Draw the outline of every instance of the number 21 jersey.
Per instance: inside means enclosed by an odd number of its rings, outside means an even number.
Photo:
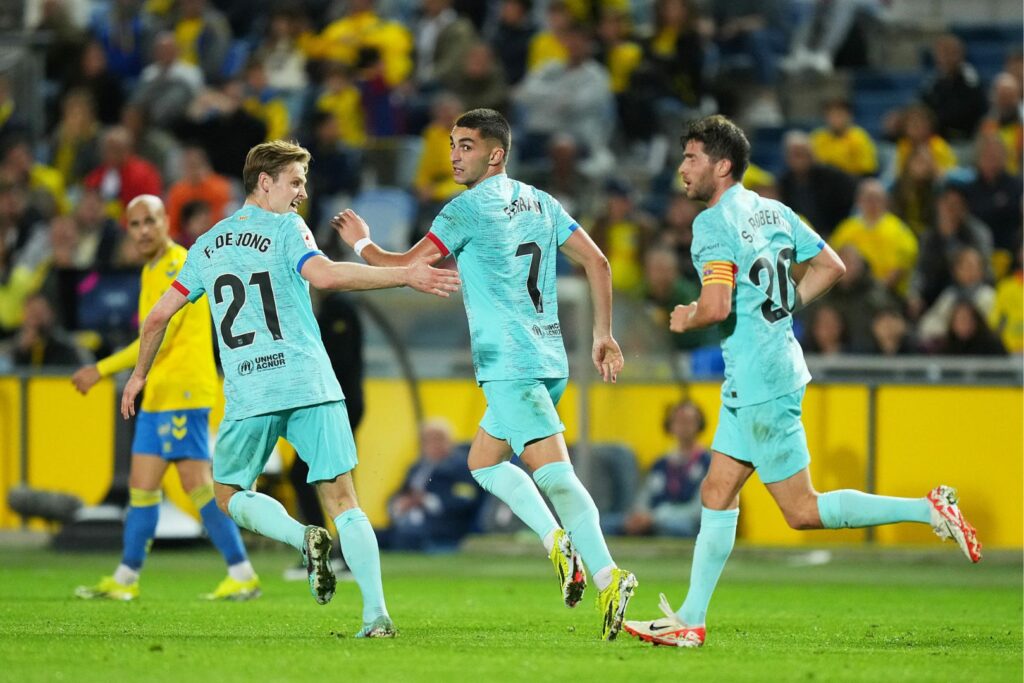
[[[579,226],[551,195],[500,174],[486,179],[449,202],[435,219],[427,236],[446,255],[453,254],[457,260],[471,336],[471,348],[477,381],[562,378],[568,376],[568,365],[558,318],[556,264],[557,250]]]
[[[190,252],[173,286],[193,302],[206,292],[212,315],[224,375],[225,417],[226,421],[343,399],[343,394],[323,345],[318,326],[311,307],[308,282],[299,274],[307,259],[321,254],[309,229],[296,213],[278,214],[247,204],[197,239]]]
[[[807,384],[811,378],[800,346],[793,333],[792,313],[796,297],[791,271],[792,265],[813,258],[824,246],[824,241],[788,207],[777,201],[761,197],[737,184],[726,191],[715,205],[700,213],[694,221],[691,253],[693,262],[704,283],[735,280],[732,313],[722,325],[725,378],[722,388],[722,401],[727,407],[738,407],[758,404],[792,392]]]

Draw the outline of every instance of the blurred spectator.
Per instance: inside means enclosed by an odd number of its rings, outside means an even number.
[[[187,248],[192,246],[198,237],[205,233],[216,224],[210,205],[206,201],[195,200],[187,202],[180,210],[181,232],[180,237],[175,241]]]
[[[906,318],[898,307],[893,306],[880,309],[875,314],[871,321],[870,329],[872,340],[871,352],[876,355],[885,356],[894,356],[911,355],[918,352],[917,347],[911,334],[910,327]]]
[[[520,151],[523,160],[536,157],[537,152],[545,147],[551,136],[558,132],[570,135],[576,140],[580,157],[580,170],[591,177],[601,177],[611,169],[615,161],[608,148],[609,141],[614,122],[614,102],[611,96],[610,82],[607,70],[591,58],[592,42],[586,27],[574,24],[564,32],[563,40],[569,55],[566,62],[550,61],[528,74],[516,95],[516,102],[525,109],[523,125],[527,138],[521,142]]]
[[[50,139],[50,160],[53,167],[57,170],[68,185],[73,186],[79,184],[87,172],[96,166],[98,162],[99,125],[95,113],[95,105],[88,91],[81,89],[73,89],[65,95],[61,104],[62,115]]]
[[[334,113],[319,111],[314,114],[311,126],[312,134],[310,138],[304,141],[304,145],[316,161],[310,167],[308,172],[309,202],[309,223],[315,230],[330,218],[326,213],[330,211],[331,201],[339,195],[346,195],[350,198],[358,192],[360,185],[360,155],[359,151],[339,141],[338,120]]]
[[[500,0],[497,20],[492,31],[488,32],[488,42],[493,46],[497,56],[502,65],[509,84],[517,85],[525,75],[527,66],[527,57],[532,37],[537,30],[531,18],[533,0]]]
[[[207,149],[211,165],[216,172],[232,179],[239,176],[249,150],[266,139],[266,125],[243,109],[244,84],[236,79],[226,83],[218,89],[207,89],[200,93],[189,106],[186,119],[177,128],[179,139]]]
[[[223,68],[232,37],[230,25],[224,15],[216,8],[209,5],[206,0],[176,0],[177,19],[173,27],[173,33],[184,62],[199,67],[206,82],[212,84],[220,83],[224,78]]]
[[[815,162],[809,137],[803,132],[794,130],[786,133],[783,140],[786,167],[779,178],[780,200],[802,216],[822,237],[827,238],[850,213],[854,201],[855,181],[851,176],[837,169]]]
[[[26,186],[13,182],[0,166],[0,240],[6,245],[3,251],[4,261],[0,266],[15,267],[19,265],[26,265],[33,269],[43,257],[39,247],[46,241],[46,221],[41,212],[29,202],[29,191]]]
[[[656,460],[649,472],[637,497],[633,512],[620,522],[611,519],[602,524],[609,533],[624,533],[630,535],[652,535],[692,537],[699,531],[701,512],[700,487],[710,465],[711,451],[697,443],[697,439],[705,428],[705,418],[700,406],[687,398],[668,409],[663,429],[677,441],[673,450]]]
[[[653,234],[653,222],[650,217],[637,211],[632,196],[632,189],[622,181],[612,179],[605,186],[606,204],[589,231],[592,238],[607,257],[611,268],[613,289],[638,295],[642,291],[644,254]]]
[[[925,148],[931,152],[938,175],[942,177],[957,165],[956,155],[945,139],[935,133],[935,121],[933,113],[926,107],[919,105],[912,105],[904,111],[903,132],[897,142],[895,164],[897,174],[902,174],[911,153],[916,149]]]
[[[580,146],[572,135],[559,133],[552,136],[547,146],[547,158],[540,164],[535,164],[521,169],[520,175],[529,183],[542,188],[556,199],[570,215],[583,224],[592,218],[596,209],[597,182],[582,171]]]
[[[455,182],[452,173],[450,142],[451,132],[457,118],[466,109],[460,99],[449,93],[440,93],[434,100],[432,108],[432,119],[421,135],[422,144],[419,162],[414,180],[414,185],[419,205],[413,233],[409,240],[410,245],[416,244],[427,232],[434,218],[445,203],[465,188]]]
[[[382,77],[389,88],[402,84],[409,76],[412,70],[412,57],[413,41],[411,33],[400,23],[382,19],[374,10],[374,0],[349,0],[345,14],[325,27],[318,35],[306,34],[300,38],[299,45],[309,59],[338,62],[356,70],[361,54],[365,49],[375,50],[380,56]]]
[[[834,307],[840,314],[845,324],[849,352],[864,352],[871,347],[872,335],[871,328],[873,319],[879,310],[899,306],[899,301],[895,296],[877,282],[869,271],[862,255],[856,246],[849,244],[840,248],[838,252],[846,268],[846,272],[836,285],[821,299],[822,303]],[[808,328],[811,317],[817,305],[816,301],[798,315]]]
[[[81,364],[84,359],[71,340],[64,331],[57,326],[53,310],[46,298],[39,293],[28,296],[24,304],[24,319],[15,341],[13,360],[15,366],[37,368],[49,366],[73,366]]]
[[[282,95],[269,85],[266,69],[258,59],[251,59],[245,68],[245,94],[243,104],[244,109],[255,118],[263,122],[266,128],[266,141],[277,140],[287,138],[291,130],[288,105]]]
[[[918,325],[918,335],[924,344],[935,343],[946,334],[957,302],[967,300],[986,318],[991,312],[995,302],[995,289],[985,281],[984,262],[981,255],[975,248],[963,247],[956,252],[952,267],[953,283],[944,289],[928,310],[922,315]]]
[[[667,334],[670,314],[676,305],[688,305],[699,297],[700,287],[695,281],[688,280],[680,276],[676,252],[666,247],[660,246],[649,249],[644,256],[644,281],[642,290],[645,308],[655,328]],[[714,344],[718,341],[717,330],[713,327],[683,335],[671,334],[671,345],[680,350],[689,350]]]
[[[179,158],[182,144],[166,129],[151,125],[143,108],[137,104],[128,103],[123,108],[121,114],[121,124],[129,133],[133,149],[139,156],[155,166],[163,178],[168,179],[176,177],[179,172]]]
[[[85,89],[90,93],[95,104],[97,117],[103,125],[113,125],[119,120],[121,108],[125,100],[125,91],[121,75],[108,67],[107,56],[98,42],[90,41],[85,45],[76,69],[69,70],[68,80],[64,84],[63,92],[75,89]]]
[[[86,35],[75,21],[67,2],[60,0],[46,0],[40,3],[40,14],[38,22],[32,22],[26,15],[26,24],[32,29],[49,35],[45,51],[44,78],[51,82],[63,82],[80,59],[82,49],[86,40]]]
[[[545,16],[545,25],[543,29],[535,33],[529,45],[527,60],[527,72],[533,72],[550,62],[566,63],[569,57],[565,41],[566,36],[574,22],[574,18],[567,5],[563,0],[549,0]]]
[[[952,278],[953,264],[957,253],[964,248],[972,248],[980,254],[985,265],[983,270],[987,278],[990,271],[989,264],[992,253],[992,239],[990,229],[969,212],[962,185],[947,183],[938,197],[935,221],[921,237],[918,262],[911,282],[910,301],[912,312],[916,315],[935,302],[941,292],[953,283]]]
[[[597,29],[598,46],[597,53],[597,60],[606,66],[610,76],[612,92],[617,99],[630,89],[633,73],[640,64],[643,54],[641,46],[631,38],[630,18],[628,10],[608,8],[603,10]]]
[[[849,101],[842,99],[834,99],[826,102],[823,111],[826,126],[815,130],[811,135],[811,144],[814,155],[818,162],[835,167],[852,176],[861,176],[874,175],[878,170],[877,154],[874,143],[868,133],[862,128],[854,124],[852,107]]]
[[[848,327],[839,310],[827,302],[824,302],[814,308],[810,316],[808,326],[802,340],[802,345],[806,354],[837,355],[849,351],[848,334]]]
[[[986,110],[985,96],[977,73],[973,67],[965,61],[965,49],[960,39],[950,33],[935,39],[933,46],[933,56],[935,72],[924,84],[920,94],[921,99],[935,116],[937,133],[946,139],[955,141],[969,139],[973,136]]]
[[[446,88],[462,101],[465,111],[477,108],[490,108],[503,112],[508,109],[509,91],[501,65],[495,58],[491,47],[483,42],[476,42],[469,47],[462,63],[452,77],[445,82]]]
[[[467,464],[468,449],[453,445],[450,425],[442,420],[428,420],[423,425],[420,432],[422,451],[419,459],[408,471],[401,487],[389,500],[388,509],[392,525],[385,535],[385,547],[394,550],[410,550],[432,552],[453,551],[474,526],[483,496],[472,477]]]
[[[892,212],[899,217],[920,237],[930,226],[934,225],[938,192],[939,176],[931,150],[926,147],[920,147],[911,152],[902,171],[897,177],[892,190]]]
[[[74,218],[77,224],[78,239],[73,260],[75,267],[104,269],[113,267],[120,242],[123,234],[118,224],[105,213],[103,201],[96,189],[83,189],[74,210]]]
[[[685,279],[695,283],[701,281],[693,264],[690,250],[693,238],[693,222],[702,209],[702,205],[689,199],[682,193],[674,193],[669,198],[659,238],[660,243],[674,251],[677,257],[677,262],[679,273]],[[681,337],[686,335],[676,335]]]
[[[999,335],[1005,349],[1010,353],[1019,354],[1024,352],[1024,270],[1022,270],[1022,250],[1018,249],[1015,267],[1012,272],[997,284],[995,299],[989,318],[990,327]]]
[[[1022,92],[1017,78],[1008,72],[1002,72],[993,80],[991,94],[991,107],[981,127],[982,134],[996,133],[1000,136],[1007,151],[1006,171],[1012,175],[1019,175],[1021,155],[1024,151],[1024,128],[1022,118]]]
[[[659,0],[655,3],[652,35],[644,42],[642,63],[634,76],[636,90],[626,96],[630,106],[623,122],[627,135],[650,127],[651,107],[657,115],[661,130],[674,132],[686,118],[699,110],[706,92],[703,76],[704,68],[704,40],[698,32],[698,14],[692,0]],[[631,109],[637,97],[647,100],[641,110]]]
[[[109,5],[98,9],[93,16],[90,31],[96,38],[111,72],[121,79],[136,79],[141,73],[149,55],[152,30],[146,14],[142,10],[142,0],[113,0]],[[104,118],[103,100],[97,97],[96,101],[100,104],[100,119],[105,123],[112,123],[116,121],[116,113],[112,119]]]
[[[970,212],[990,228],[995,249],[1003,251],[1003,268],[997,269],[997,273],[1004,272],[1015,247],[1021,224],[1022,186],[1021,179],[1006,172],[1006,149],[1000,137],[994,134],[980,135],[976,147],[975,179],[967,185],[965,191]]]
[[[836,56],[847,40],[859,15],[869,15],[878,19],[882,14],[883,7],[889,4],[888,0],[813,0],[812,5],[798,23],[794,32],[790,53],[780,64],[781,68],[788,71],[796,71],[807,68],[826,74],[833,71]]]
[[[165,32],[158,35],[154,43],[153,62],[143,69],[139,84],[132,96],[132,102],[142,107],[149,121],[158,126],[167,127],[176,124],[184,115],[190,103],[203,87],[204,79],[202,72],[198,67],[181,57],[179,46],[173,34]]]
[[[204,149],[195,145],[189,145],[184,148],[181,158],[181,172],[180,179],[169,187],[166,202],[170,236],[173,240],[182,244],[183,226],[182,210],[186,204],[199,201],[206,204],[213,225],[225,217],[228,204],[231,199],[231,185],[227,178],[214,172]]]
[[[434,88],[441,84],[450,84],[456,74],[462,70],[468,50],[476,41],[476,31],[470,20],[456,13],[452,6],[452,0],[420,0],[422,15],[416,29],[416,56],[415,79],[420,88]]]
[[[857,203],[858,212],[841,223],[828,241],[836,251],[848,244],[856,246],[869,265],[873,276],[888,288],[902,297],[906,296],[911,273],[916,261],[918,250],[917,239],[909,228],[887,208],[887,196],[884,186],[875,179],[862,180],[858,188]]]
[[[361,147],[366,143],[367,133],[361,95],[349,68],[340,64],[334,64],[327,67],[322,92],[316,102],[316,111],[330,113],[336,120],[337,141],[349,147]]]
[[[136,196],[144,194],[162,195],[162,182],[160,173],[155,166],[133,153],[130,135],[126,128],[118,126],[109,129],[102,135],[100,149],[100,165],[90,172],[84,179],[84,187],[92,189],[97,189],[106,204],[108,215],[116,219],[121,219],[125,206]]]
[[[7,141],[3,154],[2,165],[3,174],[10,181],[23,186],[29,191],[30,204],[38,210],[42,216],[48,218],[58,214],[67,214],[71,207],[66,191],[64,178],[57,169],[35,161],[31,144],[27,138],[17,137]]]
[[[364,119],[370,140],[391,137],[399,134],[402,128],[401,113],[393,88],[388,82],[385,70],[385,65],[379,51],[375,48],[363,48],[356,65],[356,84],[359,90]]]
[[[279,7],[274,9],[269,22],[266,35],[256,50],[256,58],[265,65],[269,87],[288,93],[295,93],[306,88],[308,84],[308,77],[306,71],[306,56],[299,47],[298,40],[305,20],[299,8]]]
[[[11,84],[6,75],[0,73],[0,143],[13,136],[28,133],[27,122],[14,99],[11,90]]]
[[[960,300],[954,304],[950,317],[945,337],[938,349],[939,353],[946,355],[969,356],[1003,356],[1007,353],[996,335],[987,325],[982,315],[970,300]]]

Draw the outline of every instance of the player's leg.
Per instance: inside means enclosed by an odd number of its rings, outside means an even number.
[[[358,462],[355,443],[343,400],[294,410],[288,421],[285,436],[309,467],[308,483],[315,483],[324,507],[335,523],[346,562],[360,590],[363,601],[363,627],[356,637],[391,637],[397,633],[387,611],[382,583],[378,543],[374,532],[365,513],[359,507],[351,474]],[[321,530],[326,538],[326,547],[310,548],[317,553],[315,571],[310,572],[311,589],[317,590],[316,583],[322,580],[333,595],[335,580],[329,559],[330,541],[325,530]]]
[[[175,462],[182,485],[199,512],[205,528],[212,542],[224,558],[227,565],[228,575],[206,598],[211,599],[248,600],[260,595],[259,580],[249,560],[237,524],[219,509],[215,500],[210,460],[204,459],[183,459]]]

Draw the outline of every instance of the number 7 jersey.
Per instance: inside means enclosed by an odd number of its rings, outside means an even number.
[[[449,202],[435,219],[427,236],[444,255],[453,254],[457,260],[471,336],[471,346],[477,382],[520,379],[551,379],[568,377],[568,365],[559,323],[557,302],[556,257],[559,248],[579,226],[549,194],[500,174],[486,179]]]
[[[777,201],[761,197],[737,184],[722,194],[716,205],[700,213],[694,221],[691,250],[692,260],[704,283],[735,283],[731,315],[722,325],[725,378],[722,388],[722,402],[731,408],[758,404],[792,392],[807,384],[811,378],[800,346],[793,333],[792,312],[797,298],[791,272],[792,265],[812,258],[824,248],[823,240],[788,207]]]
[[[296,213],[278,214],[247,204],[200,237],[191,248],[173,286],[193,303],[206,292],[212,315],[224,375],[225,417],[226,421],[343,399],[343,394],[325,350],[311,306],[308,282],[299,274],[307,259],[321,254],[308,227]]]

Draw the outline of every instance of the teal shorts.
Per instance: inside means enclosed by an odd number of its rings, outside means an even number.
[[[552,379],[483,381],[482,386],[487,402],[487,408],[479,426],[494,438],[507,441],[516,455],[521,455],[527,444],[565,431],[565,427],[557,413],[556,407],[567,385],[567,378]]]
[[[781,481],[808,467],[810,460],[805,433],[801,418],[801,406],[806,386],[793,392],[760,404],[735,408],[721,407],[718,424],[712,444],[712,449],[738,460],[750,463],[757,471],[762,482],[766,484]]]
[[[263,470],[279,438],[285,438],[295,449],[297,454],[309,467],[308,483],[329,480],[354,469],[358,461],[353,435],[343,400],[221,422],[213,459],[213,479],[219,483],[249,489]]]

